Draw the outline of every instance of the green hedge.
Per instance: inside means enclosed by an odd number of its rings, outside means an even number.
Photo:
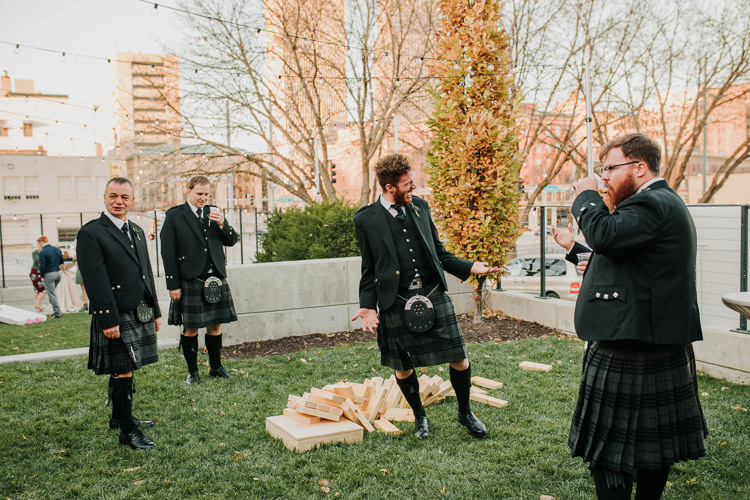
[[[257,262],[272,262],[328,258],[349,257],[359,255],[352,219],[358,207],[345,201],[311,203],[303,209],[295,207],[284,210],[274,210],[267,219],[267,233],[260,236],[259,244],[260,248],[256,258]]]

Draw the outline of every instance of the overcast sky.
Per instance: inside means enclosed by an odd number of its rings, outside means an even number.
[[[135,0],[1,0],[3,5],[0,20],[0,41],[21,45],[19,53],[15,54],[16,46],[0,42],[0,74],[6,70],[11,78],[33,79],[37,90],[45,93],[68,94],[73,102],[92,106],[99,103],[102,88],[109,73],[109,65],[104,61],[69,55],[62,61],[61,52],[104,58],[115,58],[117,52],[144,52],[149,53],[176,52],[176,27],[180,24],[179,14],[160,7],[156,16],[152,14],[154,2],[146,3]],[[54,50],[54,53],[25,48],[24,45]],[[154,3],[177,6],[175,0]]]

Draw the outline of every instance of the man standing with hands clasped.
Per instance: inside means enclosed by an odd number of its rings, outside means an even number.
[[[76,253],[83,281],[89,293],[89,312],[92,316],[88,367],[98,374],[109,374],[109,399],[112,405],[111,429],[120,428],[119,442],[134,448],[153,448],[156,444],[143,435],[138,427],[155,425],[153,421],[140,421],[132,416],[133,372],[141,367],[158,361],[156,332],[160,329],[160,310],[157,303],[154,280],[143,230],[126,217],[134,202],[134,191],[132,183],[127,178],[115,177],[106,184],[104,200],[106,210],[99,218],[85,224],[78,233]]]
[[[161,250],[171,302],[168,323],[174,325],[184,325],[184,331],[180,341],[188,368],[187,384],[200,384],[197,361],[198,341],[197,335],[200,328],[206,327],[205,342],[210,364],[209,377],[232,378],[221,364],[221,324],[238,320],[227,280],[224,246],[233,246],[238,240],[238,235],[225,220],[223,212],[219,207],[207,204],[210,194],[210,182],[206,176],[194,176],[188,181],[186,202],[168,210],[160,235],[162,246]]]
[[[597,179],[588,177],[577,182],[572,212],[593,253],[588,261],[575,309],[575,324],[577,335],[588,342],[584,358],[583,374],[569,437],[572,455],[581,457],[589,464],[599,499],[630,499],[634,480],[638,483],[636,499],[660,499],[673,463],[704,456],[707,428],[699,399],[692,342],[702,340],[696,289],[696,231],[691,217],[683,201],[659,175],[661,152],[658,143],[644,134],[634,133],[612,140],[601,148],[601,178],[608,191],[609,207],[597,191]],[[577,254],[590,250],[574,240],[571,232],[554,231],[555,240],[569,251],[568,260],[578,263]]]
[[[466,261],[445,250],[432,220],[427,202],[411,194],[416,187],[412,169],[405,155],[394,154],[382,158],[375,166],[375,173],[384,193],[376,202],[359,210],[353,218],[362,260],[362,272],[359,297],[360,309],[351,320],[361,318],[364,331],[376,332],[381,355],[381,364],[394,369],[397,383],[415,414],[415,436],[420,439],[428,438],[430,431],[430,423],[421,401],[415,367],[450,363],[450,379],[458,399],[458,420],[472,436],[482,438],[488,430],[470,409],[471,368],[467,356],[462,333],[457,321],[452,302],[446,293],[447,287],[444,270],[464,280],[472,274],[499,273],[500,268],[489,268],[486,263]]]

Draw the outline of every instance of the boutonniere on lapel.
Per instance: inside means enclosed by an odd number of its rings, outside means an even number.
[[[412,203],[409,203],[408,205],[409,207],[418,218],[419,216],[419,211],[417,207]]]
[[[134,234],[135,234],[136,238],[140,241],[141,231],[133,226],[131,226]]]

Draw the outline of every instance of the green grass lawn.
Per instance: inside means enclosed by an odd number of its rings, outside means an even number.
[[[81,347],[87,347],[89,343],[89,328],[91,317],[88,313],[73,313],[64,315],[59,319],[53,319],[49,315],[47,320],[43,322],[19,326],[0,323],[0,356],[66,349]]]
[[[265,417],[280,414],[288,396],[343,379],[361,382],[369,376],[390,376],[390,370],[380,367],[375,343],[363,343],[265,358],[226,361],[236,378],[218,381],[204,377],[201,386],[186,386],[184,361],[175,349],[162,351],[162,360],[137,372],[134,412],[137,417],[158,419],[157,426],[144,432],[158,443],[155,450],[135,451],[117,444],[117,434],[106,429],[110,411],[104,406],[106,379],[87,372],[83,358],[62,361],[0,365],[0,449],[3,461],[0,471],[0,498],[295,498],[398,499],[409,498],[520,498],[538,500],[541,494],[564,498],[594,498],[593,483],[581,459],[571,459],[566,442],[581,370],[582,342],[568,337],[549,337],[540,339],[468,345],[474,374],[502,381],[505,387],[489,392],[511,403],[502,409],[474,403],[474,409],[491,430],[486,440],[472,439],[456,421],[456,401],[452,397],[427,408],[434,430],[428,441],[416,441],[411,434],[413,423],[396,423],[405,432],[398,436],[366,432],[362,443],[329,445],[304,453],[291,452],[265,432]],[[710,432],[707,442],[708,456],[701,460],[674,466],[664,499],[721,499],[750,498],[750,444],[749,421],[750,388],[700,376],[699,383]],[[551,373],[522,371],[517,366],[522,359],[554,364]],[[426,373],[448,375],[432,366]]]

